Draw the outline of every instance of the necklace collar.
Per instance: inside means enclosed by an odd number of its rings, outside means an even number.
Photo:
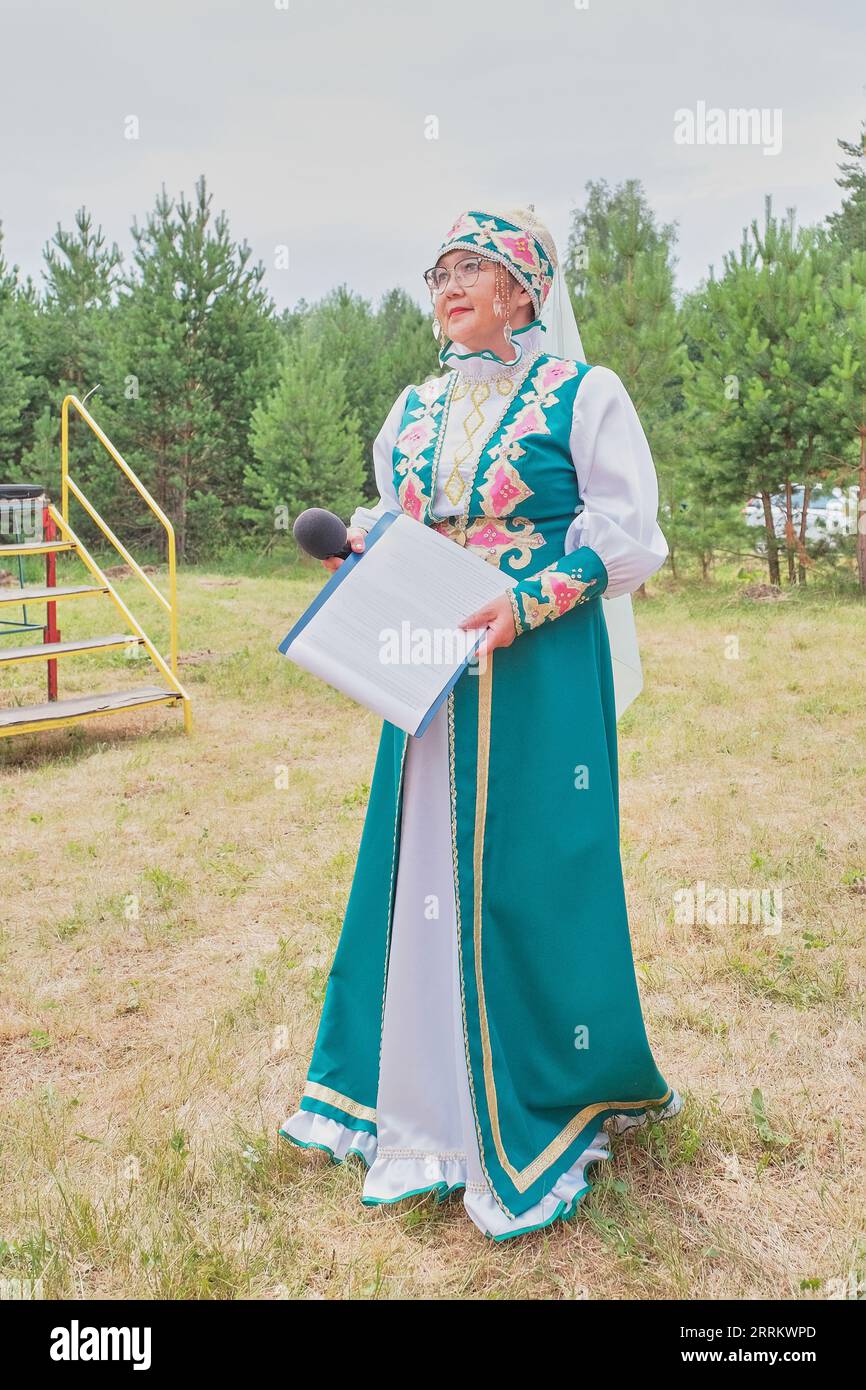
[[[505,375],[511,376],[523,371],[527,360],[543,351],[544,325],[536,320],[513,331],[511,345],[517,356],[511,361],[507,361],[489,349],[472,352],[467,351],[450,339],[446,339],[444,347],[439,352],[440,366],[454,368],[463,376],[473,380],[486,380]]]

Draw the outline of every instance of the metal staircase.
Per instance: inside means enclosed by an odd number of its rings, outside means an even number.
[[[23,485],[0,486],[0,563],[7,557],[18,557],[19,586],[0,586],[0,636],[42,631],[42,642],[8,648],[0,639],[0,697],[3,693],[2,669],[19,662],[46,661],[48,694],[46,703],[0,708],[0,738],[69,725],[93,717],[156,705],[182,706],[185,732],[192,732],[191,698],[177,677],[178,639],[175,538],[172,524],[81,403],[71,394],[64,399],[61,412],[61,508],[59,512],[38,487]],[[69,409],[79,414],[167,532],[168,595],[163,594],[129,553],[69,474]],[[169,616],[170,652],[166,661],[69,523],[69,498],[73,496]],[[123,649],[146,653],[162,678],[163,683],[57,699],[57,661],[80,653]],[[111,600],[123,619],[126,631],[64,641],[57,626],[56,604],[88,599]],[[56,555],[72,553],[82,562],[92,582],[56,585]],[[46,557],[46,581],[44,585],[23,584],[23,559],[38,555]],[[41,539],[21,539],[36,526],[23,527],[19,518],[25,500],[33,517],[38,510]],[[45,624],[28,621],[27,607],[45,604]],[[5,616],[14,605],[23,608],[23,622]],[[15,537],[11,543],[3,543],[10,530]],[[16,525],[6,525],[10,512]]]

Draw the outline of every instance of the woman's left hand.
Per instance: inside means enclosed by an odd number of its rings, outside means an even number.
[[[507,594],[503,594],[471,614],[458,625],[462,628],[480,628],[486,625],[487,629],[475,654],[476,659],[481,660],[485,652],[490,652],[499,647],[509,646],[515,640],[516,634],[511,604]]]

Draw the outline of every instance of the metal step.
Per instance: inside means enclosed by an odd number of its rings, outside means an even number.
[[[158,685],[78,697],[35,705],[0,710],[0,736],[72,723],[84,718],[183,699],[177,692]]]
[[[55,553],[75,550],[74,542],[66,540],[3,543],[0,537],[0,562],[5,556]]]
[[[0,587],[0,605],[9,603],[22,604],[37,602],[52,601],[56,599],[70,598],[96,594],[105,594],[109,592],[106,586],[75,585],[70,586],[12,588]]]
[[[133,645],[142,645],[142,639],[138,635],[130,633],[80,639],[73,641],[62,641],[15,648],[5,648],[0,644],[0,665],[31,659],[46,659],[65,654],[101,649],[121,648]]]

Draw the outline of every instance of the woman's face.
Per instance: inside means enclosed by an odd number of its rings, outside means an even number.
[[[474,351],[490,347],[500,355],[506,347],[503,332],[505,313],[498,317],[493,310],[497,279],[496,268],[499,263],[481,257],[481,269],[475,285],[460,286],[452,273],[444,291],[433,299],[433,306],[445,335]],[[503,285],[503,294],[509,295],[509,318],[512,328],[522,327],[534,319],[534,311],[530,295],[505,268],[500,265],[500,281]],[[461,248],[443,254],[435,264],[450,270],[455,263],[471,257],[471,253]]]

